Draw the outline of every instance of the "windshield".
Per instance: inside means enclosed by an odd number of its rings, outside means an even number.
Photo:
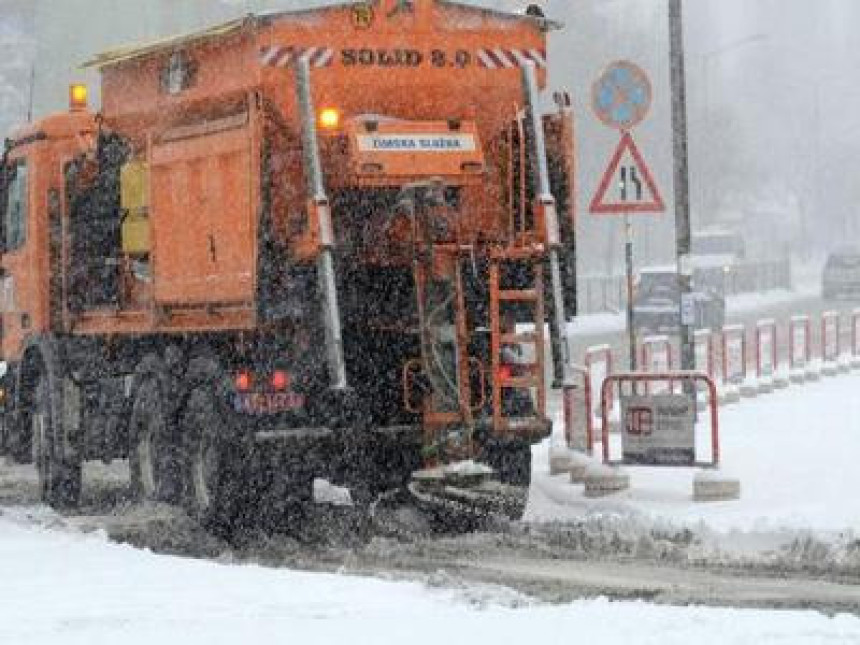
[[[678,292],[678,276],[674,273],[643,273],[640,280],[639,287],[639,292],[642,297],[662,297],[673,298]]]
[[[20,247],[25,241],[28,204],[28,168],[26,163],[21,161],[11,167],[8,171],[6,182],[4,210],[2,223],[4,248],[8,251],[12,251]]]

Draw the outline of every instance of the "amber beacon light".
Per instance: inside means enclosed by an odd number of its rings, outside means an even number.
[[[325,108],[320,111],[319,120],[320,126],[326,129],[333,129],[338,127],[340,123],[340,112],[335,108]]]
[[[70,111],[83,111],[87,109],[88,105],[88,89],[86,85],[82,84],[71,84],[69,91],[69,95]]]

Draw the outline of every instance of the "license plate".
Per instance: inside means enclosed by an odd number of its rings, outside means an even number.
[[[291,411],[305,407],[305,396],[292,392],[281,392],[279,393],[259,393],[237,394],[234,403],[236,411],[244,414],[263,415]]]

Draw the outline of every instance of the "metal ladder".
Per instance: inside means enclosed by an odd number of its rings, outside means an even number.
[[[515,431],[518,424],[531,423],[546,416],[545,340],[544,272],[545,252],[541,245],[494,249],[491,253],[489,270],[490,290],[490,325],[493,392],[492,405],[494,431],[504,434]],[[506,305],[519,304],[531,306],[534,313],[534,331],[518,334],[514,329],[502,329],[502,309]],[[536,389],[536,400],[533,414],[515,417],[505,413],[504,398],[507,390],[531,391]],[[511,344],[534,346],[534,363],[516,365],[526,374],[509,374],[502,361],[503,346]],[[531,285],[514,287],[503,285],[503,265],[525,266],[530,269]]]

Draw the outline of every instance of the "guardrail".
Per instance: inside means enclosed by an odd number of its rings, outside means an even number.
[[[708,377],[709,385],[718,388],[718,404],[737,402],[738,398],[727,396],[740,387],[746,397],[769,393],[793,384],[800,384],[860,368],[860,307],[851,312],[824,312],[816,322],[808,315],[795,315],[782,324],[774,319],[761,319],[749,330],[742,325],[728,325],[718,334],[705,330],[696,331],[696,372]],[[615,398],[604,401],[606,383],[619,381],[614,370],[615,359],[612,348],[606,345],[587,348],[584,366],[572,368],[579,383],[566,383],[564,390],[564,413],[565,437],[569,448],[576,442],[576,427],[584,436],[584,449],[591,455],[598,436],[606,437],[613,429],[609,415],[615,405]],[[681,380],[672,379],[677,349],[666,335],[644,338],[638,348],[642,370],[622,379],[641,385],[647,394],[672,393]],[[749,338],[753,338],[754,354],[749,351]],[[813,335],[814,327],[819,330],[818,343]],[[581,403],[576,407],[577,394],[581,394]],[[823,369],[828,365],[834,366],[832,370]],[[818,362],[823,364],[819,374]],[[681,372],[687,379],[690,373]]]

